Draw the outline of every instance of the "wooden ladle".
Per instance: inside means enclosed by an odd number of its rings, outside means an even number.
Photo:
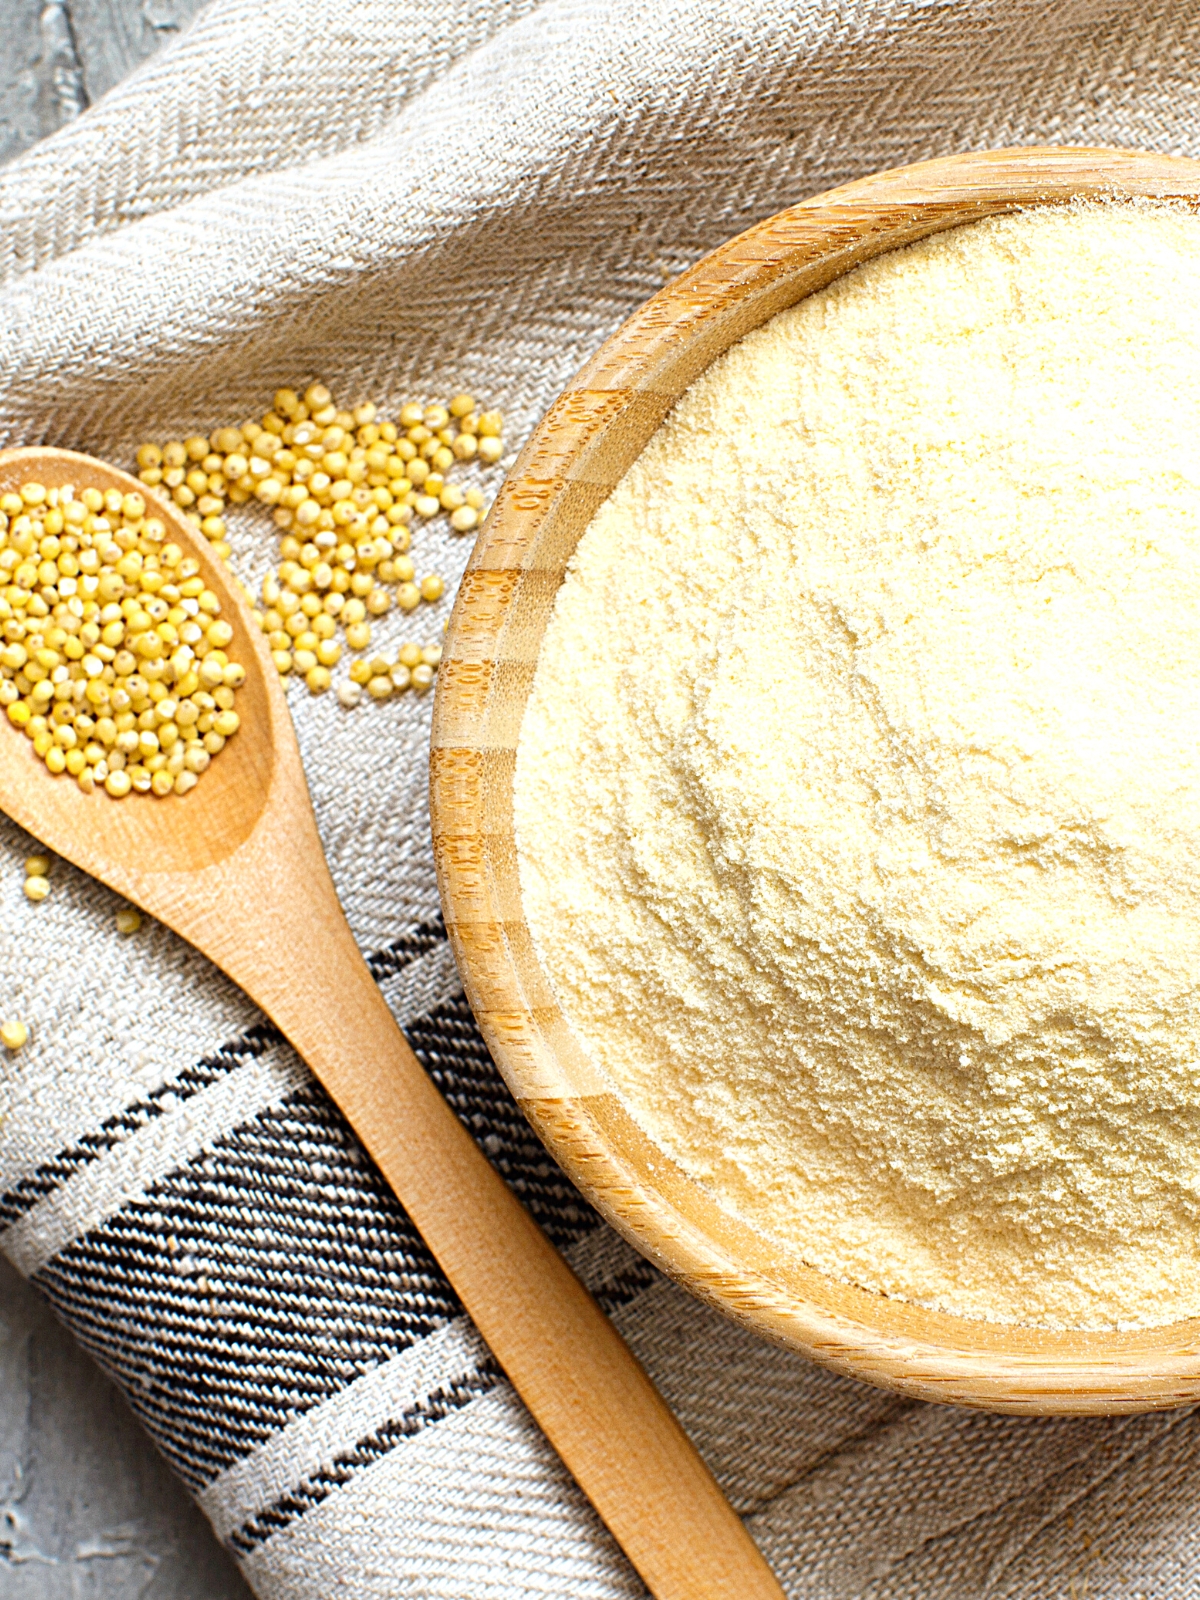
[[[617,1332],[478,1148],[414,1057],[362,959],[339,904],[321,847],[290,716],[275,667],[234,578],[185,519],[166,506],[156,508],[177,543],[196,558],[235,633],[229,652],[248,672],[236,704],[243,725],[188,796],[86,795],[68,778],[51,776],[24,736],[6,721],[0,729],[0,808],[45,845],[165,923],[225,971],[279,1026],[343,1112],[383,1173],[527,1407],[658,1600],[782,1600],[782,1591],[711,1474]],[[92,458],[60,449],[30,448],[0,453],[0,494],[28,482],[142,492],[135,479]],[[296,951],[319,951],[318,981],[297,971]]]

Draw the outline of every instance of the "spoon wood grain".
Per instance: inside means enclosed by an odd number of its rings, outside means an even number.
[[[243,727],[185,797],[85,795],[68,777],[51,777],[25,737],[5,721],[0,730],[0,807],[42,843],[164,922],[223,969],[279,1026],[341,1109],[384,1174],[519,1394],[655,1596],[667,1600],[782,1600],[782,1592],[715,1480],[617,1332],[475,1144],[411,1052],[355,945],[325,863],[286,700],[265,643],[231,574],[180,515],[160,508],[175,540],[196,557],[235,632],[230,654],[248,670],[237,704]],[[142,492],[132,477],[67,450],[33,448],[0,453],[0,494],[27,481]],[[297,973],[296,950],[320,950],[319,982]]]

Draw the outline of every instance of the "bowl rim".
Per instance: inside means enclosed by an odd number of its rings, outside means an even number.
[[[569,555],[595,512],[689,383],[744,333],[872,256],[987,215],[1084,198],[1172,198],[1200,210],[1200,162],[1146,151],[1062,146],[1017,148],[956,155],[885,171],[820,194],[765,219],[716,249],[646,302],[604,343],[546,414],[515,462],[481,532],[454,605],[438,679],[431,743],[430,798],[437,875],[446,928],[468,999],[497,1066],[544,1144],[592,1204],[637,1250],[700,1298],[762,1335],[840,1372],[919,1398],[1025,1414],[1128,1413],[1183,1405],[1200,1397],[1200,1318],[1131,1331],[1065,1332],[976,1321],[895,1300],[831,1278],[724,1210],[638,1127],[576,1040],[557,1005],[521,909],[512,821],[512,780],[516,742],[544,628]]]

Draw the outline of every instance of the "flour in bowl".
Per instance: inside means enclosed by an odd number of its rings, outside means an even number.
[[[696,381],[592,522],[574,556],[545,637],[518,747],[515,800],[522,898],[538,951],[572,1026],[643,1128],[728,1206],[824,1270],[872,1289],[976,1317],[1060,1327],[1144,1326],[1200,1313],[1200,218],[1168,205],[1112,204],[1034,210],[954,230],[867,264],[751,333]]]

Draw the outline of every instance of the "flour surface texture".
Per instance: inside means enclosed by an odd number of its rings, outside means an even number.
[[[557,598],[520,735],[515,796],[522,896],[536,945],[574,1030],[642,1126],[727,1206],[822,1269],[872,1289],[979,1318],[1073,1328],[1151,1325],[1200,1312],[1200,218],[1167,206],[1135,204],[1036,210],[957,229],[867,264],[748,335],[695,383],[591,522]]]

